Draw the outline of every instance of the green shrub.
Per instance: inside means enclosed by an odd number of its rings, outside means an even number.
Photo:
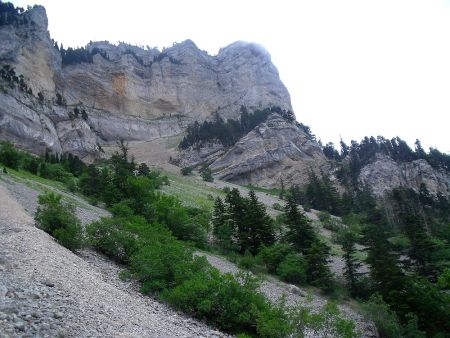
[[[24,169],[33,174],[36,175],[38,174],[39,163],[38,159],[32,156],[26,156],[24,160],[23,166],[23,170]]]
[[[186,166],[188,167],[183,167],[180,171],[183,176],[187,176],[191,174],[193,170],[194,169],[190,166]]]
[[[191,216],[195,212],[184,207],[178,199],[172,196],[160,195],[157,201],[151,206],[155,217],[154,221],[167,226],[172,232],[175,237],[182,240],[193,242],[197,246],[202,247],[206,244],[207,236],[205,224],[202,224],[201,215],[197,214],[198,219]]]
[[[6,166],[12,169],[18,170],[21,160],[21,156],[18,150],[14,148],[13,144],[9,142],[0,142],[0,162],[4,164]]]
[[[291,246],[287,244],[278,242],[273,245],[269,247],[263,247],[260,252],[259,256],[260,255],[269,273],[276,273],[279,265],[284,260],[286,256],[294,252]]]
[[[243,269],[249,270],[255,273],[257,272],[257,267],[261,265],[261,258],[258,256],[254,256],[247,250],[238,260],[238,266]]]
[[[214,180],[213,176],[212,175],[212,171],[208,168],[204,168],[203,170],[202,168],[201,175],[202,179],[207,182],[213,182]]]
[[[197,273],[177,287],[172,290],[166,290],[162,295],[167,301],[183,311],[192,314],[198,318],[207,320],[208,322],[217,326],[221,329],[230,332],[254,332],[257,325],[259,316],[270,308],[270,306],[267,301],[261,294],[256,291],[258,284],[254,278],[247,274],[240,274],[237,280],[232,274],[227,274],[221,275],[217,269],[211,267],[209,270]]]
[[[274,338],[278,338],[289,337],[293,331],[293,327],[289,313],[283,303],[276,306],[271,307],[259,313],[257,324],[257,332],[259,336],[263,337]]]
[[[302,284],[306,283],[306,274],[307,264],[304,258],[298,254],[291,253],[286,256],[280,264],[277,269],[277,274],[285,281],[289,283],[298,284]]]
[[[275,203],[272,205],[273,209],[274,209],[278,211],[284,211],[284,210],[283,206],[278,203]]]
[[[167,289],[174,288],[190,278],[196,271],[201,271],[205,264],[205,258],[199,257],[193,257],[191,250],[168,234],[155,234],[154,238],[148,239],[149,243],[142,245],[136,253],[131,258],[131,268],[136,278],[140,280],[143,284],[142,289],[144,293],[158,292]]]
[[[376,326],[381,337],[392,338],[402,337],[401,336],[402,329],[397,316],[393,310],[391,310],[389,305],[385,303],[380,294],[375,294],[370,297],[369,301],[363,304],[363,310],[365,311],[368,318],[375,323]]]
[[[44,178],[58,181],[63,183],[67,183],[68,181],[73,180],[74,176],[69,171],[68,173],[61,163],[42,163],[40,166],[39,171],[39,175]]]
[[[135,239],[131,232],[125,230],[123,225],[124,221],[123,219],[113,218],[103,218],[99,221],[94,222],[87,227],[90,242],[92,246],[101,252],[115,260],[121,263],[129,263],[131,255],[137,250],[137,244]]]
[[[293,318],[293,326],[299,328],[299,332],[304,332],[305,328],[308,328],[312,332],[313,336],[333,337],[340,338],[355,338],[360,336],[355,330],[355,324],[350,320],[342,318],[341,314],[335,302],[330,302],[329,300],[321,310],[312,312],[307,308],[301,307],[293,311],[291,315]]]
[[[83,238],[81,228],[81,224],[79,220],[75,215],[75,207],[71,204],[62,202],[62,196],[52,193],[47,193],[38,197],[38,201],[39,205],[35,215],[35,220],[38,227],[51,235],[61,244],[71,250],[79,249],[83,243]]]

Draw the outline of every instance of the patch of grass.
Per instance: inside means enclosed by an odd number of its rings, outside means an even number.
[[[267,188],[259,187],[251,185],[245,185],[245,187],[251,190],[252,190],[268,194],[278,197],[280,195],[281,191],[281,189],[275,188]]]
[[[72,204],[78,207],[85,209],[94,210],[88,202],[83,203],[78,199],[74,197],[76,194],[70,192],[66,185],[61,182],[48,179],[37,176],[29,172],[22,169],[16,170],[12,169],[8,169],[8,177],[17,183],[21,183],[32,189],[42,193],[55,192],[63,195],[63,200]],[[85,197],[76,195],[81,199]]]
[[[209,210],[213,209],[214,201],[214,197],[218,195],[224,197],[224,193],[219,189],[207,186],[204,182],[192,177],[188,177],[162,171],[162,173],[168,177],[171,185],[164,186],[161,190],[166,194],[178,197],[182,201],[184,205],[192,207],[203,208]]]

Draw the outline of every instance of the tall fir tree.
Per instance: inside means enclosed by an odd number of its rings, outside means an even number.
[[[233,225],[234,223],[230,218],[230,216],[221,198],[217,197],[214,204],[212,219],[213,232],[216,242],[223,251],[227,252],[236,250],[235,237],[235,229]]]
[[[322,288],[326,290],[331,290],[333,286],[332,283],[332,274],[328,265],[329,264],[330,248],[329,246],[318,239],[316,239],[307,250],[305,255],[307,263],[307,267],[306,272],[307,276],[307,280],[311,285],[316,286]]]
[[[316,235],[312,226],[309,221],[306,217],[299,209],[292,196],[289,196],[286,202],[284,214],[287,231],[285,237],[286,241],[292,245],[298,252],[305,254],[312,244],[316,238]]]
[[[273,224],[272,220],[268,214],[267,214],[265,205],[258,200],[254,191],[250,189],[246,205],[246,210],[244,219],[242,219],[239,235],[241,253],[249,250],[254,255],[256,255],[262,245],[269,246],[273,244],[275,240]]]
[[[341,245],[344,252],[343,256],[345,263],[344,274],[351,293],[354,296],[358,295],[360,288],[360,279],[361,273],[358,271],[361,266],[361,264],[355,256],[356,250],[355,246],[357,238],[357,234],[347,228],[340,236],[339,241]]]

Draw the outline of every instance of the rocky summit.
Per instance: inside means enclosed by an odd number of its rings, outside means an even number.
[[[129,142],[144,142],[175,136],[181,139],[190,125],[207,121],[240,121],[243,106],[248,113],[274,107],[293,116],[289,93],[283,84],[268,52],[262,47],[254,43],[236,42],[220,50],[218,54],[213,56],[201,50],[190,39],[161,50],[134,46],[124,43],[113,45],[106,41],[91,42],[84,48],[65,50],[51,39],[46,12],[43,6],[35,6],[19,14],[13,23],[0,24],[0,139],[10,141],[29,151],[40,154],[47,150],[57,153],[73,153],[88,162],[103,156],[103,148],[122,139]],[[306,183],[309,170],[334,174],[333,166],[322,151],[322,147],[308,131],[294,119],[288,120],[276,114],[271,115],[247,132],[234,143],[225,145],[213,140],[175,152],[172,162],[180,166],[208,165],[219,178],[237,183],[252,184],[269,187],[279,187],[283,182],[289,185]],[[450,194],[450,179],[447,171],[432,167],[424,159],[414,163],[399,163],[388,157],[378,157],[360,171],[359,180],[370,185],[378,196],[395,186],[404,185],[418,189],[423,182],[432,192]],[[152,164],[151,155],[143,159]]]

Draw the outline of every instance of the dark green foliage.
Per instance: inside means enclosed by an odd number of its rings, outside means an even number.
[[[377,154],[383,154],[390,157],[397,162],[406,162],[418,159],[425,159],[433,168],[441,168],[450,172],[450,155],[443,153],[436,149],[430,148],[428,155],[424,150],[421,145],[419,140],[416,140],[414,152],[405,141],[397,137],[390,140],[380,136],[376,137],[366,137],[359,143],[355,141],[351,141],[351,146],[346,145],[341,139],[341,150],[340,155],[334,148],[333,143],[329,143],[322,149],[327,158],[342,162],[337,172],[337,176],[347,187],[352,186],[354,189],[358,187],[358,178],[361,168],[375,160]]]
[[[138,175],[143,176],[149,176],[151,172],[149,167],[144,163],[142,163],[138,166],[137,171]]]
[[[301,123],[297,123],[297,126],[303,130],[306,133],[310,140],[311,140],[315,141],[316,139],[315,135],[312,133],[310,127],[305,125]],[[288,119],[288,121],[293,121],[293,116],[292,119]],[[288,112],[289,114],[289,111]]]
[[[23,16],[24,9],[20,7],[15,7],[12,3],[0,1],[0,26],[7,25],[13,25],[17,27],[20,25],[28,23],[27,19]]]
[[[66,51],[61,44],[61,48],[59,50],[61,55],[62,65],[64,66],[81,63],[85,62],[86,63],[93,63],[93,57],[94,53],[89,51],[83,47],[79,48],[74,48],[76,49],[69,47]]]
[[[215,201],[212,218],[213,233],[217,244],[224,252],[228,252],[237,251],[236,234],[236,230],[234,226],[234,223],[227,212],[226,207],[221,198],[217,197]]]
[[[135,277],[142,282],[142,289],[144,293],[154,292],[174,288],[190,278],[196,272],[202,269],[205,263],[202,258],[194,258],[191,251],[172,237],[158,233],[154,233],[152,238],[148,237],[146,245],[142,246],[139,250],[131,259],[131,269],[135,272]]]
[[[206,167],[202,169],[200,173],[203,180],[207,182],[212,182],[214,181],[214,177],[212,175],[212,170],[207,167]]]
[[[349,229],[345,229],[339,233],[339,242],[341,245],[344,252],[343,258],[345,262],[344,274],[351,293],[354,297],[360,295],[361,291],[361,279],[360,281],[361,273],[358,271],[361,266],[361,264],[355,256],[356,250],[355,246],[358,236],[356,233]]]
[[[307,279],[306,271],[307,269],[307,263],[304,257],[299,254],[291,253],[284,257],[284,258],[278,266],[276,272],[283,280],[289,283],[298,284],[305,284]]]
[[[309,284],[322,288],[327,291],[333,290],[332,279],[332,274],[328,266],[330,253],[330,248],[324,243],[320,240],[316,239],[307,250],[305,256],[307,264],[307,268],[306,272],[307,276],[307,280]]]
[[[195,257],[191,249],[181,242],[175,239],[166,227],[155,223],[149,224],[141,217],[132,216],[111,219],[105,218],[89,226],[88,231],[91,241],[96,248],[113,258],[128,265],[133,276],[142,282],[142,292],[147,293],[160,293],[161,297],[176,307],[198,318],[204,319],[220,328],[229,332],[245,332],[255,334],[258,326],[258,332],[268,332],[269,328],[273,330],[286,330],[285,321],[265,326],[260,322],[260,318],[284,318],[288,314],[276,312],[256,289],[258,284],[254,278],[247,275],[242,275],[237,279],[231,275],[222,275],[202,257]]]
[[[310,222],[306,217],[299,209],[292,198],[290,196],[286,202],[285,210],[284,214],[284,218],[287,229],[285,237],[286,242],[290,243],[296,251],[306,255],[307,250],[311,247],[317,236]]]
[[[6,166],[12,169],[18,170],[19,166],[21,162],[21,157],[19,151],[14,147],[12,143],[8,142],[0,142],[0,162],[4,164]]]
[[[213,216],[213,223],[216,240],[219,245],[224,245],[223,250],[228,251],[236,249],[243,254],[248,250],[255,256],[263,245],[270,245],[275,242],[274,234],[273,221],[268,215],[265,207],[257,198],[253,190],[249,191],[249,197],[245,198],[241,196],[238,190],[235,188],[227,193],[225,200],[225,204],[220,200],[216,200]]]
[[[186,166],[188,167],[183,167],[180,171],[183,176],[187,176],[191,174],[193,170],[194,169],[190,166]]]
[[[367,247],[367,254],[366,263],[370,265],[370,274],[372,279],[375,284],[375,290],[378,291],[389,304],[400,302],[401,293],[406,283],[405,277],[399,265],[399,259],[398,254],[393,251],[392,245],[388,240],[391,233],[386,225],[375,225],[368,223],[364,230],[364,243]]]
[[[322,150],[324,154],[328,159],[338,161],[341,159],[340,156],[339,152],[334,148],[334,145],[331,141],[324,146]]]
[[[193,217],[192,210],[190,215],[189,210],[183,206],[177,198],[170,196],[162,195],[158,195],[151,208],[152,215],[145,213],[147,219],[151,221],[155,221],[168,227],[176,238],[186,241],[190,241],[196,244],[196,246],[201,247],[205,245],[207,236],[206,231],[207,224],[199,222],[199,218]]]
[[[365,311],[368,318],[373,321],[377,328],[379,333],[380,337],[391,338],[396,338],[401,337],[402,329],[397,316],[395,312],[391,310],[390,306],[384,302],[382,296],[378,294],[373,294],[367,303],[364,304],[363,308]]]
[[[285,111],[278,107],[273,107],[262,110],[256,110],[252,113],[249,113],[245,107],[241,107],[241,113],[240,120],[234,120],[230,119],[225,122],[222,118],[218,117],[213,122],[205,121],[200,125],[196,120],[193,125],[192,125],[187,128],[187,135],[184,137],[179,146],[180,149],[185,149],[191,146],[195,146],[207,142],[217,141],[227,147],[234,145],[240,138],[252,130],[259,124],[265,121],[271,113],[276,113],[293,122],[293,115],[290,111]]]
[[[131,221],[125,217],[123,218],[104,218],[89,225],[87,229],[91,245],[101,252],[120,263],[129,263],[132,254],[136,252],[137,248],[136,242],[132,233],[126,230],[126,223]],[[139,218],[134,218],[131,222],[141,222]]]
[[[293,248],[289,244],[283,243],[278,242],[273,245],[269,247],[263,247],[261,251],[260,250],[260,255],[269,273],[276,274],[279,266],[284,259],[290,254],[295,252]]]
[[[169,60],[172,64],[181,65],[182,63],[181,61],[171,56],[169,56],[166,52],[162,52],[156,56],[154,56],[153,61],[154,62],[161,62],[164,58],[168,58]]]
[[[273,244],[275,240],[274,235],[272,220],[268,214],[263,203],[259,202],[253,190],[250,190],[248,198],[246,201],[246,211],[244,215],[245,217],[238,226],[238,240],[241,251],[248,250],[254,255],[256,255],[263,244],[267,246]]]
[[[51,193],[49,193],[39,196],[38,201],[39,205],[35,215],[35,218],[37,226],[51,235],[61,244],[71,250],[79,249],[83,243],[80,220],[75,216],[75,207],[71,204],[62,202],[62,196]]]
[[[57,105],[64,106],[68,105],[67,104],[66,100],[60,93],[56,93],[56,101],[55,101]]]
[[[397,315],[379,294],[373,294],[367,302],[363,304],[363,308],[366,313],[366,316],[375,323],[380,337],[391,338],[403,337],[408,338],[425,338],[426,334],[418,328],[417,321],[417,317],[411,313],[407,313],[405,324],[403,327]]]
[[[178,308],[199,318],[205,319],[222,329],[230,332],[254,332],[257,325],[259,316],[270,309],[270,306],[263,296],[256,291],[258,285],[255,279],[249,275],[245,274],[238,276],[239,281],[230,274],[221,275],[216,268],[210,268],[207,273],[197,273],[193,278],[186,281],[179,286],[170,291],[163,293],[163,297]]]
[[[261,312],[258,317],[257,330],[257,334],[262,337],[273,338],[279,338],[288,337],[292,335],[296,330],[295,330],[298,323],[298,319],[293,316],[285,306],[281,303],[266,310]]]
[[[70,172],[66,171],[62,165],[58,163],[41,163],[40,167],[39,168],[39,174],[41,177],[53,180],[59,181],[63,183],[68,183],[69,180],[73,179],[73,175]]]
[[[438,274],[449,265],[450,255],[447,238],[437,238],[430,235],[428,230],[429,224],[436,224],[445,229],[445,225],[440,223],[448,219],[445,209],[449,206],[446,198],[440,197],[435,197],[430,194],[423,184],[418,194],[415,190],[400,187],[393,190],[390,196],[393,210],[396,216],[397,224],[409,240],[410,246],[407,253],[411,261],[410,267],[415,272],[435,282]]]
[[[34,175],[38,175],[39,161],[37,158],[30,156],[31,158],[24,159],[23,168],[24,169],[28,171]]]
[[[318,177],[313,171],[309,171],[309,181],[306,186],[305,195],[306,200],[310,206],[316,209],[327,211],[333,214],[338,215],[342,214],[341,200],[336,188],[331,181],[329,176],[322,173],[321,177]]]

